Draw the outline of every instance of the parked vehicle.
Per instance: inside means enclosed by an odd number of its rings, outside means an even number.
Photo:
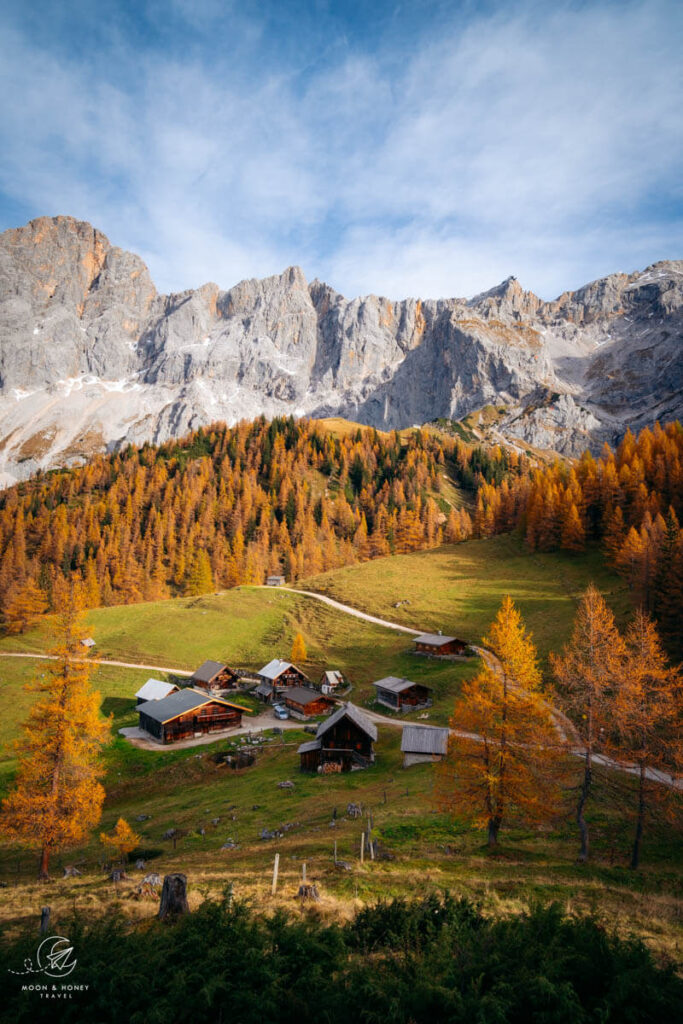
[[[290,716],[288,709],[282,705],[273,706],[273,710],[276,718],[280,720],[284,720],[289,718]]]

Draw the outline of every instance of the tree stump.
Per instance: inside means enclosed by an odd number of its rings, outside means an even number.
[[[182,872],[164,876],[158,919],[162,920],[173,919],[182,914],[189,913],[186,890],[187,884],[186,876]]]
[[[314,884],[303,882],[299,887],[297,895],[302,901],[308,899],[315,901],[319,901],[319,894],[316,885]]]

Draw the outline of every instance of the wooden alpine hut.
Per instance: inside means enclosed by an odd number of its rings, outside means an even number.
[[[335,703],[332,699],[309,687],[290,687],[283,692],[283,699],[285,704],[295,718],[305,719],[328,713]]]
[[[414,638],[415,649],[413,653],[436,657],[449,657],[463,655],[468,645],[465,641],[458,638],[440,633],[434,634],[425,633]]]
[[[377,681],[372,684],[376,689],[376,700],[393,710],[402,711],[411,711],[431,706],[431,689],[423,684],[416,683],[411,680],[390,676]]]
[[[148,701],[137,707],[140,728],[165,744],[241,726],[242,714],[249,710],[219,697],[197,690],[186,688],[161,699]]]
[[[225,664],[211,660],[207,660],[196,670],[191,678],[191,685],[200,687],[208,690],[233,689],[237,684],[239,677],[238,673]]]
[[[373,744],[377,739],[377,726],[359,709],[349,702],[341,706],[325,721],[319,724],[315,739],[301,745],[298,749],[301,771],[315,771],[329,763],[337,763],[343,771],[367,767],[374,763],[375,754]]]
[[[449,729],[436,727],[411,725],[405,725],[402,732],[401,749],[403,756],[403,766],[408,767],[415,764],[443,760],[447,753],[448,747]]]

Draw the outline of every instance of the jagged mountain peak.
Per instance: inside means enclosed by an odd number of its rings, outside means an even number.
[[[159,295],[141,258],[115,247],[95,227],[70,217],[43,217],[0,235],[0,471],[16,476],[131,441],[160,440],[214,420],[234,421],[260,414],[340,415],[380,427],[402,427],[440,417],[457,418],[491,403],[511,409],[504,427],[509,435],[569,453],[616,438],[625,426],[680,415],[683,386],[680,352],[683,294],[683,261],[661,261],[635,274],[613,274],[546,304],[512,277],[470,299],[393,301],[373,294],[349,300],[317,278],[310,283],[298,265],[263,279],[246,279],[225,290],[214,283],[169,296]],[[539,390],[560,396],[551,403],[535,401]]]

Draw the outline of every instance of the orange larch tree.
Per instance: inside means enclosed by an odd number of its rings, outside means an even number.
[[[669,666],[654,624],[642,610],[638,610],[626,634],[627,656],[625,673],[615,693],[614,710],[614,731],[617,747],[617,755],[636,765],[638,776],[636,823],[630,867],[637,869],[639,865],[641,841],[646,816],[656,809],[675,815],[680,808],[680,791],[674,786],[672,778],[683,773],[683,677],[680,671]]]
[[[45,675],[30,687],[37,695],[17,744],[19,766],[14,788],[3,803],[1,815],[5,837],[18,844],[40,852],[39,878],[47,879],[50,859],[53,852],[80,844],[99,820],[105,793],[99,781],[103,772],[99,762],[99,754],[108,734],[109,725],[99,714],[100,696],[89,687],[89,666],[83,662],[84,652],[80,642],[85,633],[82,589],[76,584],[56,581],[54,598],[58,606],[55,627],[54,661],[49,663]]]
[[[114,828],[111,833],[100,833],[100,840],[105,848],[114,850],[117,855],[120,862],[125,863],[129,854],[140,844],[140,836],[136,833],[125,819],[119,818]]]
[[[437,800],[442,808],[462,815],[487,828],[489,846],[497,844],[499,831],[510,810],[515,809],[534,822],[547,821],[557,813],[559,805],[559,781],[564,763],[564,741],[554,724],[550,708],[540,689],[541,677],[534,645],[511,598],[506,596],[484,642],[496,656],[486,656],[483,667],[474,679],[465,682],[451,721],[451,728],[466,735],[451,735],[447,757],[437,768]]]
[[[551,654],[550,659],[558,687],[571,713],[585,752],[583,773],[576,810],[576,818],[580,835],[579,861],[587,860],[589,853],[589,831],[585,816],[585,808],[591,794],[593,779],[593,759],[595,750],[610,727],[616,686],[623,677],[626,655],[624,642],[615,624],[613,615],[596,587],[591,584],[581,599],[575,619],[572,637],[560,656]]]

